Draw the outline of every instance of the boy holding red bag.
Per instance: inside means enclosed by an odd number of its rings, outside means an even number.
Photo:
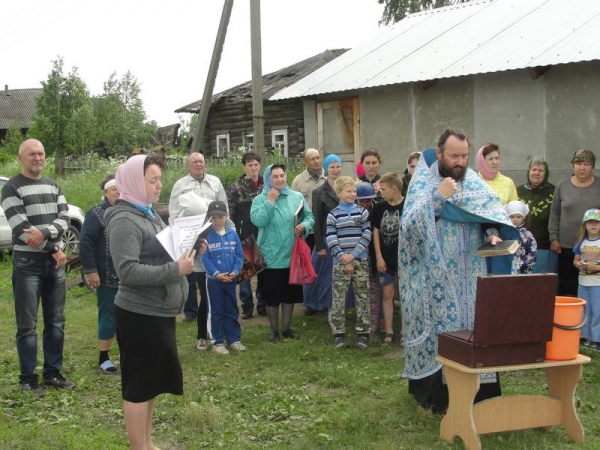
[[[330,321],[331,327],[335,338],[334,343],[336,348],[341,348],[346,345],[345,334],[345,300],[349,282],[353,284],[357,317],[357,322],[355,327],[357,334],[357,347],[363,349],[368,347],[368,339],[370,326],[369,277],[368,249],[371,238],[371,228],[368,211],[354,203],[357,195],[357,180],[347,176],[341,176],[335,181],[334,188],[340,200],[339,205],[330,212],[327,218],[326,242],[334,259],[333,276],[333,297]]]

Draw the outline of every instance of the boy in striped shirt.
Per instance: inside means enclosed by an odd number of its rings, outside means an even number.
[[[349,282],[353,284],[357,317],[357,322],[355,327],[357,334],[357,347],[363,349],[368,346],[368,338],[370,326],[370,311],[368,290],[369,279],[368,249],[371,238],[371,229],[368,211],[354,203],[357,195],[357,180],[347,176],[341,176],[335,181],[334,188],[340,200],[339,205],[330,212],[327,218],[326,242],[334,259],[333,276],[333,297],[330,322],[335,339],[335,348],[341,348],[346,345],[345,336],[345,300]]]

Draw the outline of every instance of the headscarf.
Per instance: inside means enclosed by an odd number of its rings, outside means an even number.
[[[273,165],[274,164],[270,164],[265,170],[263,175],[264,183],[264,190],[269,191],[273,186],[273,184],[271,178],[271,169]],[[285,193],[290,189],[287,185],[287,172],[285,172],[286,185],[283,188],[279,190],[280,194]]]
[[[512,215],[517,214],[521,215],[524,220],[529,213],[529,207],[524,202],[517,200],[511,201],[504,207],[509,217]]]
[[[590,164],[594,169],[596,157],[592,151],[584,149],[580,149],[575,152],[572,159],[571,163],[574,164],[577,162],[584,162]]]
[[[325,172],[326,177],[329,165],[333,162],[337,162],[341,165],[342,165],[342,161],[340,157],[334,154],[329,154],[325,159],[323,164],[323,168]]]
[[[531,189],[535,189],[531,184],[529,176],[530,172],[532,166],[542,164],[545,168],[545,173],[544,178],[541,184],[536,188],[540,188],[548,184],[549,176],[549,168],[548,164],[545,160],[540,157],[536,158],[533,158],[530,162],[527,172],[527,184]]]
[[[120,165],[117,169],[115,178],[116,182],[116,187],[120,194],[120,199],[129,201],[147,208],[151,206],[147,199],[147,194],[144,176],[144,164],[148,155],[137,155],[130,158],[124,163]]]
[[[477,153],[476,160],[478,169],[483,178],[487,180],[493,180],[497,175],[492,173],[492,172],[487,165],[483,151],[487,146],[482,146]]]
[[[366,172],[362,164],[362,161],[359,160],[356,165],[356,174],[358,178],[360,178],[366,174]]]

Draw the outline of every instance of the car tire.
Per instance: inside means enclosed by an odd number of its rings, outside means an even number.
[[[79,230],[73,225],[70,224],[67,230],[63,233],[62,237],[63,247],[63,252],[66,254],[70,254],[78,251],[78,249],[80,234]]]

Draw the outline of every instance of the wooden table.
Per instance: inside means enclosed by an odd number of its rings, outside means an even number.
[[[441,422],[440,437],[450,443],[455,436],[460,436],[467,450],[481,449],[479,434],[540,427],[544,427],[548,431],[555,425],[563,425],[571,439],[578,443],[584,443],[584,431],[574,407],[574,396],[577,385],[582,376],[582,364],[590,363],[590,358],[584,355],[578,355],[576,359],[565,361],[548,361],[537,363],[477,368],[469,367],[443,357],[438,356],[436,360],[444,365],[445,375],[449,391],[449,409]],[[473,404],[475,396],[480,388],[480,373],[503,372],[544,368],[548,385],[548,396],[536,395],[501,396]]]

